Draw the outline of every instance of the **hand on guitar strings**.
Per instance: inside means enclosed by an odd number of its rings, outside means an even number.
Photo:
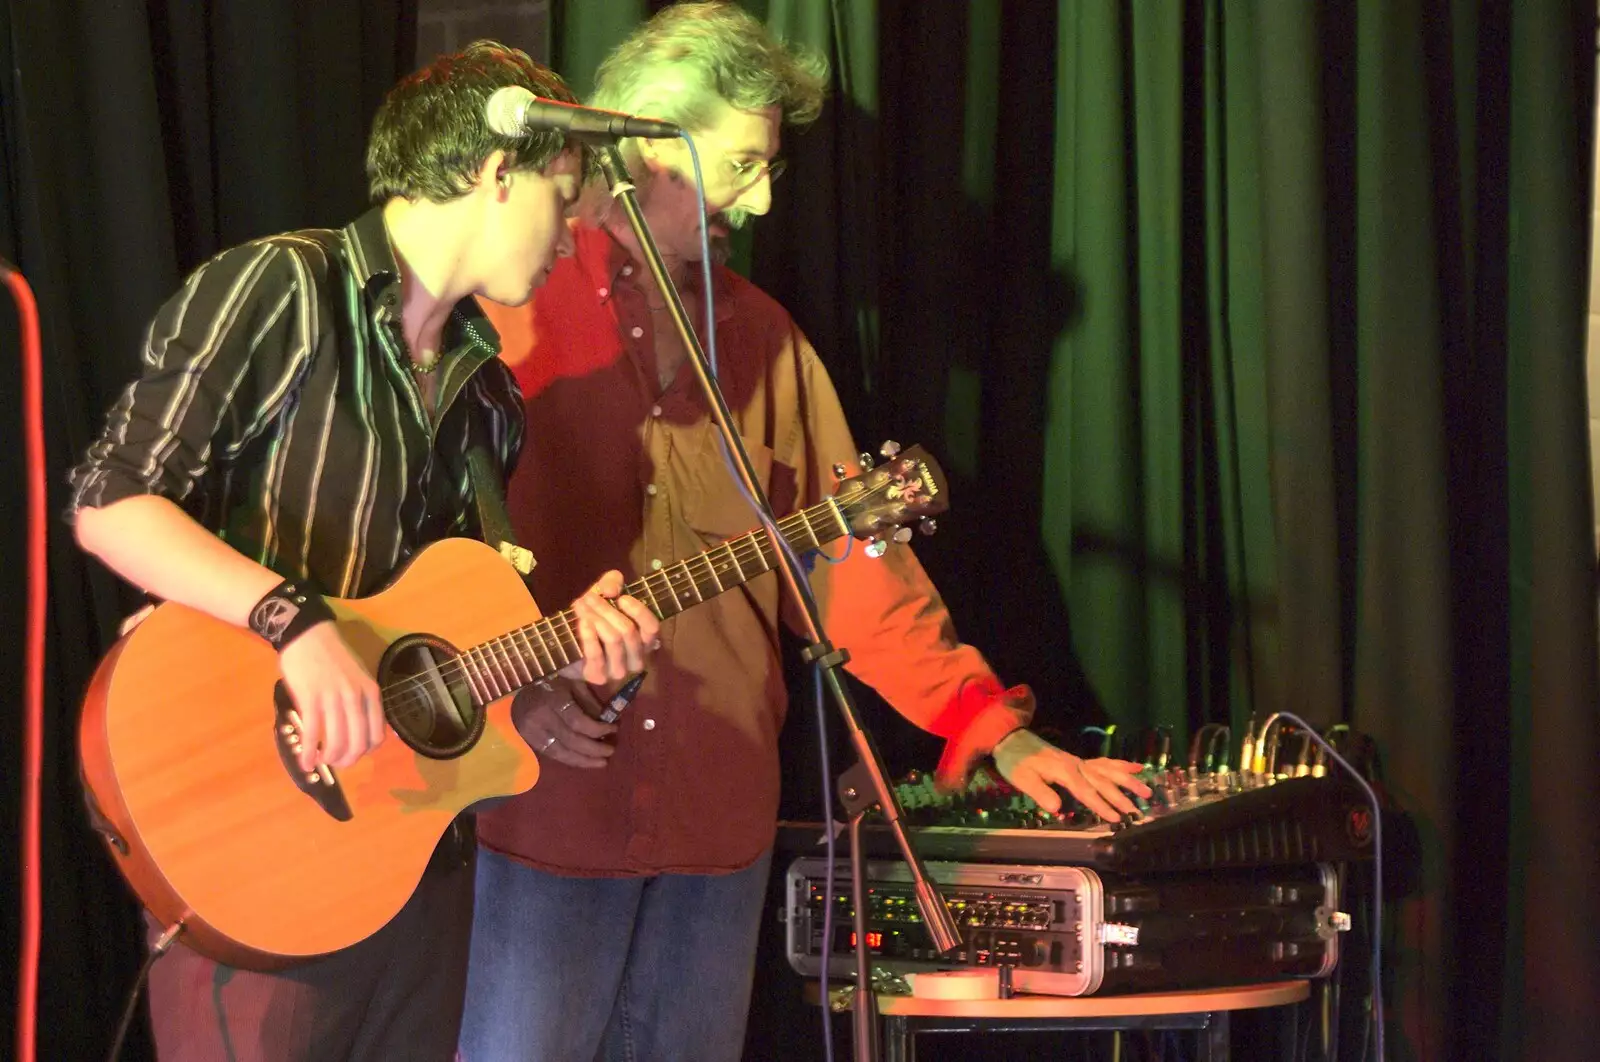
[[[624,584],[620,572],[610,571],[574,603],[571,610],[578,622],[577,637],[584,656],[548,680],[520,691],[512,704],[513,724],[535,752],[577,768],[603,767],[615,749],[604,740],[616,732],[616,726],[597,720],[604,708],[592,687],[625,678],[644,669],[647,656],[658,644],[659,620],[643,603],[621,593]]]
[[[645,668],[646,657],[658,640],[659,620],[644,603],[622,593],[624,582],[620,572],[614,570],[606,573],[590,589],[573,603],[572,612],[578,621],[577,638],[583,657],[582,678],[594,686],[617,680]]]
[[[377,681],[347,645],[334,622],[325,621],[307,629],[279,652],[279,663],[285,683],[299,716],[299,767],[309,772],[322,763],[335,768],[346,768],[383,741],[387,728]]]
[[[1049,743],[1028,729],[1019,729],[1006,736],[994,748],[992,754],[997,768],[1007,781],[1029,796],[1047,812],[1055,813],[1061,809],[1061,798],[1051,785],[1062,786],[1087,808],[1108,822],[1115,822],[1122,814],[1135,812],[1136,808],[1123,791],[1127,790],[1147,799],[1151,796],[1151,789],[1136,777],[1143,768],[1141,764],[1110,758],[1081,759]]]

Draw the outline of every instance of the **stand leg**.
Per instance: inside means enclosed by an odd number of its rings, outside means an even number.
[[[915,1041],[910,1029],[908,1019],[902,1016],[889,1016],[884,1019],[885,1050],[884,1054],[885,1062],[915,1062]]]
[[[1205,1024],[1198,1032],[1198,1045],[1197,1056],[1198,1062],[1229,1062],[1231,1055],[1229,1013],[1225,1011],[1209,1013]]]
[[[856,981],[853,1002],[854,1062],[872,1062],[878,1058],[878,1015],[870,965],[870,948],[868,944],[868,915],[866,899],[864,858],[860,838],[863,812],[852,815],[849,825],[850,835],[852,900],[854,911],[853,925],[855,936]]]

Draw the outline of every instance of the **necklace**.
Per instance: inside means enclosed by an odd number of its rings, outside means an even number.
[[[462,316],[459,311],[452,311],[452,318],[466,333],[473,341],[489,353],[494,354],[498,352],[498,347],[490,342],[474,327],[473,323]],[[411,371],[416,375],[425,376],[434,372],[438,367],[442,359],[441,352],[435,351],[423,351],[424,355],[421,359],[408,359]],[[398,326],[395,335],[399,335]]]

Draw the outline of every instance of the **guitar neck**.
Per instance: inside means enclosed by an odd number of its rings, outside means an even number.
[[[727,541],[692,558],[666,566],[626,585],[623,591],[646,605],[663,621],[775,568],[778,562],[773,547],[764,530],[755,530]],[[475,695],[485,704],[553,674],[583,656],[576,634],[577,620],[569,608],[461,652]],[[776,525],[792,550],[807,554],[851,531],[831,498],[779,520]]]

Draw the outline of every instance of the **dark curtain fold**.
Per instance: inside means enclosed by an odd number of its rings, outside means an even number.
[[[363,155],[366,131],[381,94],[414,63],[415,0],[151,0],[143,4],[108,4],[87,0],[12,0],[0,9],[0,40],[7,80],[0,94],[0,253],[17,264],[36,290],[42,319],[52,538],[44,782],[44,958],[41,976],[39,1058],[74,1059],[103,1056],[141,956],[135,908],[85,821],[77,781],[74,731],[78,696],[132,598],[116,580],[81,557],[57,514],[65,501],[65,473],[86,447],[119,387],[134,373],[145,323],[185,273],[222,247],[287,228],[341,224],[366,206]],[[24,593],[21,446],[0,446],[0,482],[5,485],[0,604],[5,644],[21,646]],[[4,689],[4,836],[18,836],[21,654],[0,653],[0,689]],[[20,438],[20,393],[0,387],[0,421],[9,440]],[[15,317],[8,301],[0,314],[0,345],[13,368],[17,358]],[[0,953],[15,955],[18,928],[16,904],[7,903]],[[7,883],[18,881],[17,847],[7,842],[1,866]],[[14,1015],[8,1003],[0,1020],[0,1034],[11,1043]],[[138,1028],[124,1058],[149,1056]]]
[[[771,216],[756,224],[747,268],[794,312],[829,364],[864,443],[886,435],[928,443],[952,473],[954,506],[937,537],[917,545],[968,638],[989,652],[1005,677],[1039,687],[1042,724],[1067,730],[1089,720],[1185,729],[1291,709],[1319,726],[1345,722],[1376,738],[1379,772],[1411,838],[1392,854],[1385,964],[1391,1058],[1589,1058],[1584,1008],[1600,988],[1600,939],[1585,882],[1600,862],[1595,807],[1597,640],[1583,356],[1594,103],[1593,4],[1368,0],[1330,5],[1224,0],[751,3],[750,11],[847,67],[829,115],[785,145],[795,161]],[[565,72],[581,80],[619,33],[565,2]],[[795,712],[788,747],[791,814],[815,813],[808,712]],[[1351,940],[1345,972],[1345,1050],[1356,1059],[1366,1027],[1360,941]],[[896,770],[930,765],[935,746],[875,712],[877,737]]]

